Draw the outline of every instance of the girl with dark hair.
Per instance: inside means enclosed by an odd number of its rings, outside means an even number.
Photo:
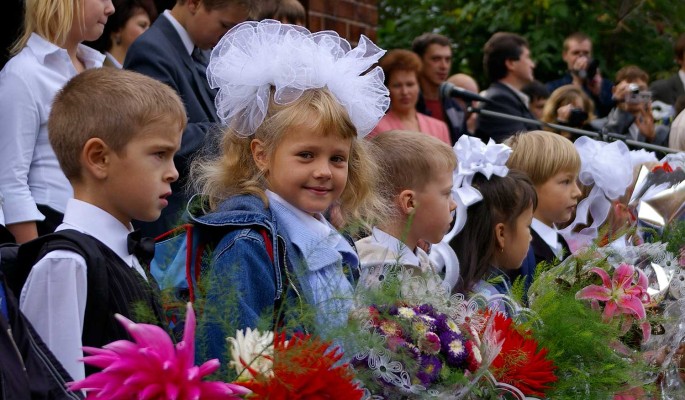
[[[491,143],[486,146],[475,138],[460,138],[455,147],[459,164],[455,180],[455,193],[458,206],[455,228],[456,236],[449,242],[457,256],[460,266],[460,279],[454,290],[466,295],[481,294],[487,299],[509,294],[510,283],[506,272],[520,268],[522,263],[528,252],[531,236],[529,228],[537,201],[535,189],[529,178],[521,172],[508,169],[505,164],[511,152],[510,148],[504,145]]]

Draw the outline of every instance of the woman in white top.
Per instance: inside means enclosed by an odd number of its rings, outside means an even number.
[[[101,35],[108,18],[115,11],[111,0],[27,0],[23,34],[10,51],[14,55],[0,72],[0,183],[0,190],[5,198],[4,215],[8,229],[14,234],[19,244],[54,230],[60,224],[67,200],[73,196],[72,188],[63,173],[48,140],[48,118],[53,98],[69,79],[87,68],[101,67],[105,56],[79,43],[85,40],[95,40]]]

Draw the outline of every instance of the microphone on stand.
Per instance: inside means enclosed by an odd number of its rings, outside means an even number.
[[[467,101],[491,102],[490,100],[478,94],[464,89],[454,85],[448,82],[444,82],[440,84],[439,90],[441,97],[457,97]]]

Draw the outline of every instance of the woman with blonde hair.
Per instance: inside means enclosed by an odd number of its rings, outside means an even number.
[[[582,89],[572,85],[564,85],[555,90],[548,99],[544,107],[543,112],[542,121],[548,123],[564,125],[574,128],[584,128],[588,126],[590,121],[594,119],[594,105],[591,99],[584,93]],[[545,127],[545,130],[557,132],[568,139],[573,141],[578,136],[566,131],[560,131]]]
[[[48,139],[47,122],[54,96],[72,77],[86,69],[102,67],[104,55],[80,43],[99,39],[109,16],[115,11],[111,0],[27,0],[24,22],[24,31],[11,50],[14,55],[0,72],[0,125],[3,129],[0,139],[0,190],[5,200],[3,208],[6,225],[20,244],[43,234],[51,232],[61,223],[67,200],[73,196],[72,187],[62,171]]]

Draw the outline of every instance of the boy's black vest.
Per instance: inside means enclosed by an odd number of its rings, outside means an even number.
[[[18,264],[23,268],[30,266],[25,271],[27,276],[31,266],[48,253],[57,250],[69,250],[81,255],[85,259],[87,267],[87,295],[82,336],[82,345],[99,348],[116,340],[132,340],[125,329],[113,316],[117,313],[136,322],[153,323],[163,328],[167,325],[164,322],[156,284],[148,273],[147,282],[135,269],[128,266],[120,257],[104,244],[92,236],[73,230],[62,230],[50,235],[50,239],[46,240],[37,239],[36,243],[30,242],[19,247]],[[146,315],[154,318],[154,321],[140,321],[141,311]],[[86,376],[98,371],[86,365]]]

